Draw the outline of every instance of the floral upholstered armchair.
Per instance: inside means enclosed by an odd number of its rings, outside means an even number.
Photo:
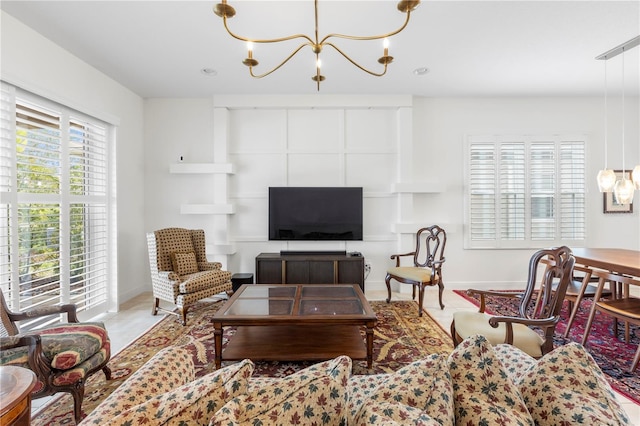
[[[74,415],[76,423],[80,421],[82,414],[82,404],[84,396],[84,383],[91,374],[102,370],[108,381],[111,377],[111,372],[107,365],[110,358],[110,340],[104,325],[99,322],[78,322],[75,305],[70,304],[41,307],[21,312],[11,312],[1,291],[0,294],[0,365],[12,365],[29,369],[35,373],[37,382],[31,396],[37,398],[51,395],[60,392],[66,392],[72,395],[74,403]],[[59,323],[24,333],[19,332],[17,321],[57,315],[66,313],[68,323]]]
[[[206,257],[205,240],[205,234],[203,230],[193,230],[181,228],[166,228],[153,232],[147,233],[147,237],[154,301],[152,312],[155,316],[159,310],[172,314],[176,313],[159,307],[159,301],[163,300],[175,304],[179,310],[179,316],[183,325],[186,325],[186,317],[189,306],[202,299],[224,292],[231,292],[232,288],[231,279],[231,273],[221,269],[222,265],[218,262],[208,262]]]

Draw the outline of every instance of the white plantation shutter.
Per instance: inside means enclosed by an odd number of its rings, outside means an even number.
[[[556,176],[556,167],[555,144],[552,142],[533,142],[530,146],[529,156],[530,172],[530,184],[531,214],[530,223],[532,240],[551,241],[555,240],[556,215],[555,210]]]
[[[560,236],[562,240],[584,240],[586,237],[586,215],[585,206],[586,202],[585,195],[586,191],[585,178],[585,167],[586,163],[584,142],[578,141],[567,141],[560,144],[560,159],[559,163],[560,171],[560,198],[559,202],[560,228]]]
[[[92,315],[106,310],[108,274],[108,155],[109,125],[73,110],[3,84],[3,89],[8,86],[6,100],[3,92],[3,113],[7,107],[8,114],[2,116],[2,148],[0,158],[3,163],[0,185],[2,200],[2,220],[9,224],[0,236],[0,285],[14,310],[58,303],[75,303],[79,312],[86,312]],[[21,325],[24,330],[59,320],[55,317]],[[5,156],[12,161],[4,162]]]
[[[13,228],[11,224],[10,206],[15,194],[11,192],[14,173],[15,133],[15,91],[13,87],[0,82],[0,219],[3,223],[0,227],[0,289],[8,300],[15,300],[9,292],[9,285],[14,274],[14,269],[11,259],[11,244],[13,240],[12,235]]]
[[[468,182],[470,211],[468,226],[473,241],[496,241],[496,221],[497,217],[496,210],[496,159],[495,146],[491,144],[476,143],[469,146],[469,178]]]
[[[467,140],[467,166],[465,170],[466,197],[465,226],[465,248],[533,248],[581,242],[586,238],[585,208],[585,144],[584,137],[577,138],[564,136],[542,137],[498,135],[484,136],[470,136]]]
[[[507,142],[499,145],[500,159],[499,167],[496,173],[498,174],[500,182],[499,212],[500,230],[500,239],[520,241],[525,239],[525,180],[526,176],[525,169],[525,147],[523,142]]]

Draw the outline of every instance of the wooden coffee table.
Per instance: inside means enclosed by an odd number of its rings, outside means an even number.
[[[371,369],[373,360],[373,330],[377,322],[377,318],[358,284],[253,284],[242,285],[213,317],[215,348],[215,367],[220,368],[222,360],[238,360],[242,359],[280,361],[325,360],[345,354],[355,360],[367,360],[367,367]],[[222,347],[223,327],[236,326],[236,331],[223,352]],[[366,346],[360,332],[365,327]]]

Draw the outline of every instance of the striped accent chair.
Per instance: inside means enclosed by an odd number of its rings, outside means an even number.
[[[147,234],[147,238],[154,302],[151,314],[156,315],[159,310],[179,316],[183,325],[186,325],[186,317],[189,306],[202,299],[224,292],[232,292],[231,273],[223,270],[220,262],[209,262],[206,257],[205,240],[205,234],[203,230],[193,230],[181,228],[165,228]],[[178,306],[179,314],[160,307],[160,300],[169,302]]]
[[[112,373],[107,366],[110,356],[110,340],[104,325],[99,322],[78,322],[75,305],[70,304],[39,307],[21,312],[11,312],[1,291],[0,293],[0,365],[14,365],[32,370],[38,379],[31,396],[37,398],[52,395],[58,392],[66,392],[72,395],[74,403],[74,417],[77,424],[82,417],[82,404],[84,396],[84,384],[90,375],[102,370],[109,381]],[[58,323],[27,332],[20,332],[17,322],[42,317],[54,317],[67,313],[67,323]]]

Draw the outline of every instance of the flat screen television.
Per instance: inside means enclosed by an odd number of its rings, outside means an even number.
[[[363,240],[363,191],[361,187],[269,187],[269,240]]]

